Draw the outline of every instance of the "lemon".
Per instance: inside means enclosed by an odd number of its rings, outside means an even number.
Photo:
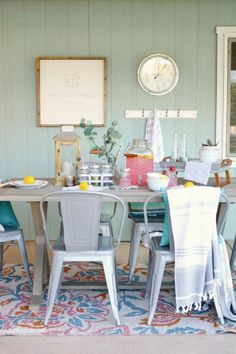
[[[165,175],[161,175],[160,178],[161,179],[168,179],[169,177]]]
[[[184,185],[184,187],[193,187],[194,185],[194,183],[190,181],[187,181]]]
[[[23,180],[25,184],[34,184],[35,182],[35,177],[33,176],[28,175],[30,176],[25,176]]]
[[[84,191],[88,189],[89,185],[86,181],[84,181],[80,182],[80,186],[79,184],[80,190],[82,190]]]

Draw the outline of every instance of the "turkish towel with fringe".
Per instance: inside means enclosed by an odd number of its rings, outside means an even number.
[[[167,190],[170,211],[170,215],[175,249],[175,280],[176,306],[177,312],[186,313],[192,310],[201,310],[201,302],[212,298],[214,289],[214,281],[220,281],[218,243],[216,225],[216,216],[220,193],[220,188],[200,186],[200,187],[173,189]]]
[[[153,111],[152,110],[147,121],[145,134],[145,138],[147,142],[148,147],[152,150],[153,154],[153,159],[154,163],[162,161],[164,157],[164,149],[162,131],[159,117],[157,115],[157,110]]]

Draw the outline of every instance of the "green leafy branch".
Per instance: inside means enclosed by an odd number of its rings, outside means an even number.
[[[80,126],[83,130],[84,135],[93,145],[92,149],[91,149],[90,153],[96,154],[101,158],[105,157],[106,158],[108,163],[112,165],[115,165],[121,146],[122,145],[118,145],[117,140],[121,139],[121,135],[117,129],[117,121],[112,121],[111,126],[110,126],[102,137],[103,142],[100,146],[96,141],[96,140],[98,133],[94,130],[95,126],[90,122],[89,121],[86,123],[85,119],[81,119]],[[113,151],[116,146],[118,148],[117,149],[115,153]]]

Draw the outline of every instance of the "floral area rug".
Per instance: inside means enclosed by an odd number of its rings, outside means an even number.
[[[46,292],[39,312],[33,312],[29,310],[29,303],[31,292],[26,279],[23,266],[18,265],[5,265],[3,275],[0,279],[0,335],[41,335],[45,336],[82,335],[134,335],[183,334],[219,334],[227,332],[236,332],[236,323],[226,320],[223,327],[218,321],[213,303],[203,311],[183,315],[175,313],[174,283],[173,268],[170,266],[166,268],[158,303],[152,326],[147,325],[147,318],[148,300],[144,299],[144,290],[120,290],[120,312],[121,326],[115,326],[108,295],[106,290],[60,290],[54,306],[52,316],[47,327],[43,323],[46,309],[47,291]],[[99,280],[105,280],[101,265],[94,263],[88,265],[84,264],[67,264],[64,269],[64,280],[80,279],[84,281]],[[135,277],[136,282],[145,281],[147,271],[145,265],[139,265],[136,270]],[[119,280],[127,280],[128,274],[128,265],[119,265]]]

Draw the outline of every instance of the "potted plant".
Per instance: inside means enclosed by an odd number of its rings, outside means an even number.
[[[81,119],[80,126],[83,130],[84,135],[93,145],[89,153],[99,156],[98,157],[106,160],[106,162],[114,168],[116,167],[117,158],[122,145],[118,145],[117,140],[121,139],[121,135],[118,131],[116,127],[118,122],[112,120],[111,126],[107,130],[102,136],[102,142],[101,144],[96,141],[97,135],[98,135],[96,131],[94,131],[95,127],[90,121],[86,123],[84,119]]]
[[[201,162],[215,162],[219,157],[219,153],[218,142],[216,143],[212,143],[212,142],[209,138],[206,143],[202,143],[201,149],[199,151],[199,157]]]

